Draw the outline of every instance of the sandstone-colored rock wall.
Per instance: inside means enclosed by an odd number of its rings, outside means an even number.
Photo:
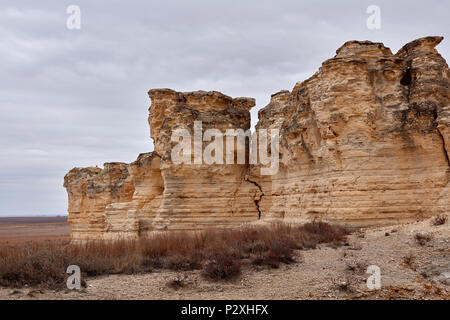
[[[89,240],[102,238],[104,233],[110,231],[115,233],[120,229],[114,227],[120,215],[124,216],[128,216],[128,212],[124,210],[117,211],[118,205],[123,202],[127,202],[131,200],[134,192],[134,184],[132,180],[128,169],[128,165],[124,163],[105,163],[103,169],[91,167],[89,168],[73,168],[65,177],[64,182],[64,186],[67,190],[69,198],[69,222],[71,226],[71,238],[79,240]],[[125,225],[134,229],[121,230],[121,236],[137,232],[137,226],[133,223],[126,222]],[[112,214],[105,214],[109,212]]]
[[[324,62],[319,71],[306,81],[297,84],[291,92],[284,91],[273,96],[270,104],[259,112],[258,128],[280,127],[281,131],[280,153],[282,165],[277,175],[267,177],[260,182],[264,193],[261,205],[265,218],[321,218],[359,225],[383,224],[427,217],[434,214],[449,212],[449,184],[448,140],[450,93],[450,73],[445,61],[434,48],[443,38],[429,37],[410,42],[394,55],[381,43],[350,41],[339,48],[335,57]]]
[[[192,146],[192,163],[174,163],[171,153],[177,142],[171,140],[174,130],[185,128],[194,139],[195,121],[202,121],[201,132],[213,128],[223,132],[228,129],[250,129],[250,110],[255,104],[254,98],[232,98],[218,92],[178,92],[168,89],[156,89],[148,92],[152,101],[148,119],[155,148],[154,152],[142,154],[131,164],[107,163],[104,168],[74,168],[66,175],[64,184],[69,194],[69,218],[73,240],[136,238],[162,230],[193,230],[214,227],[235,226],[246,222],[259,221],[309,219],[317,218],[354,225],[390,224],[424,218],[439,213],[448,213],[450,202],[450,70],[435,48],[442,37],[428,37],[413,41],[394,54],[382,44],[365,41],[349,41],[336,51],[336,56],[326,61],[312,77],[296,84],[292,91],[285,90],[273,95],[270,104],[259,111],[259,119],[256,129],[280,129],[280,167],[275,175],[262,175],[258,164],[219,164],[195,163],[195,142]],[[205,150],[207,142],[198,145],[201,155]],[[246,144],[245,151],[247,161],[249,150]]]
[[[226,129],[241,129],[246,130],[250,128],[250,116],[249,109],[255,105],[254,99],[244,98],[238,98],[234,99],[218,92],[207,92],[201,91],[186,93],[176,92],[168,89],[150,90],[149,95],[152,100],[152,104],[150,109],[149,122],[156,152],[161,155],[161,171],[164,182],[164,196],[153,225],[157,230],[181,230],[236,225],[258,219],[258,212],[253,199],[255,195],[259,191],[257,187],[245,179],[249,168],[248,164],[206,164],[204,158],[201,164],[194,164],[194,156],[191,164],[174,164],[171,158],[171,152],[176,142],[171,142],[171,136],[175,129],[187,129],[193,140],[194,136],[194,121],[202,121],[201,131],[202,135],[208,129],[217,129],[224,133]],[[205,150],[206,142],[202,142],[201,149],[201,155]]]

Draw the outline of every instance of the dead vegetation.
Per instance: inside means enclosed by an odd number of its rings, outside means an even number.
[[[444,214],[438,214],[432,218],[431,223],[433,226],[437,226],[444,225],[448,220],[448,216]]]
[[[176,271],[183,271],[201,269],[203,277],[213,280],[228,280],[239,276],[242,267],[246,265],[268,266],[276,269],[282,263],[286,264],[295,262],[295,250],[315,248],[320,243],[339,245],[345,242],[348,231],[341,227],[315,221],[299,226],[284,224],[277,224],[261,227],[248,227],[240,229],[211,230],[198,233],[176,232],[158,234],[151,238],[134,241],[121,240],[110,242],[89,242],[82,244],[71,244],[61,241],[30,242],[18,245],[0,245],[0,285],[9,287],[40,286],[56,289],[64,288],[68,276],[65,272],[68,265],[78,265],[84,276],[94,276],[110,274],[131,274],[151,272],[156,269],[168,269]]]
[[[403,264],[412,269],[413,268],[413,264],[415,260],[415,256],[411,253],[409,253],[403,257]]]
[[[178,290],[187,286],[190,282],[187,276],[182,274],[178,274],[175,279],[171,280],[166,283],[167,287],[168,287],[174,290]]]
[[[218,253],[214,256],[210,258],[208,262],[204,266],[202,275],[207,279],[216,280],[229,280],[235,278],[239,276],[241,272],[241,263],[240,259],[226,252],[221,252],[223,253]]]
[[[426,233],[420,232],[419,232],[415,234],[414,239],[417,241],[415,242],[421,246],[424,246],[428,244],[432,240],[432,236]]]
[[[364,275],[369,265],[366,261],[359,261],[353,260],[355,261],[348,261],[346,264],[346,271],[350,272],[357,275]]]

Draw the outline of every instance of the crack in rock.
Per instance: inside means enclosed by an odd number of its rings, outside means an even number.
[[[245,180],[253,184],[254,185],[259,189],[260,193],[259,198],[257,198],[257,193],[255,193],[254,198],[254,202],[258,212],[258,219],[261,219],[261,211],[260,206],[259,204],[262,199],[263,195],[264,197],[264,192],[263,192],[261,187],[257,182],[250,180],[247,176]]]

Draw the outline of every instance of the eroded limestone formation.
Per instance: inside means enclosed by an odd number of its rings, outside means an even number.
[[[449,135],[450,75],[448,67],[434,47],[441,41],[442,37],[429,37],[414,41],[406,45],[395,55],[381,43],[350,41],[338,49],[335,57],[324,62],[319,71],[306,81],[297,83],[292,92],[284,91],[274,95],[270,104],[259,112],[259,128],[276,127],[281,129],[280,153],[282,157],[282,164],[278,174],[259,180],[265,192],[261,205],[264,217],[279,218],[316,217],[362,225],[393,223],[429,216],[438,213],[448,212],[450,190],[448,182],[449,178],[448,143]]]
[[[69,218],[73,240],[135,238],[161,230],[190,230],[239,225],[246,222],[259,221],[309,219],[317,218],[355,225],[371,225],[395,223],[428,217],[438,213],[448,213],[450,201],[450,125],[450,70],[435,48],[443,37],[427,37],[408,43],[395,55],[381,43],[350,41],[337,50],[335,57],[326,61],[312,77],[296,84],[292,91],[283,91],[273,95],[270,104],[259,111],[259,121],[255,129],[278,129],[280,133],[279,171],[272,175],[261,175],[259,164],[209,164],[205,163],[175,164],[170,157],[176,141],[171,140],[174,130],[185,129],[193,136],[196,121],[201,121],[201,132],[213,128],[225,133],[227,129],[250,129],[250,110],[255,104],[254,99],[229,97],[218,92],[201,91],[184,93],[166,89],[150,90],[151,103],[149,121],[156,151],[140,155],[132,164],[108,163],[103,168],[74,168],[66,175],[64,185],[69,193]],[[200,147],[203,152],[208,142],[203,142]]]

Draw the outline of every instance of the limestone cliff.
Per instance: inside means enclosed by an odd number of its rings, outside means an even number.
[[[282,164],[278,174],[262,180],[264,195],[261,205],[264,217],[279,218],[321,218],[362,225],[390,223],[425,217],[435,214],[449,211],[449,165],[448,156],[450,88],[450,73],[445,61],[434,48],[443,38],[428,37],[408,43],[395,55],[381,43],[350,41],[337,50],[335,57],[324,62],[319,71],[306,81],[297,83],[292,92],[284,91],[273,96],[270,104],[259,112],[259,122],[256,128],[279,127],[281,131],[280,153]]]
[[[64,186],[67,190],[69,197],[69,217],[68,221],[71,226],[71,235],[72,239],[86,240],[108,237],[104,235],[111,232],[115,233],[120,232],[120,236],[135,236],[138,229],[135,216],[128,212],[128,208],[120,206],[123,202],[129,202],[132,198],[135,187],[130,175],[127,164],[121,163],[104,163],[104,170],[97,168],[73,168],[65,177]]]
[[[152,102],[150,110],[149,122],[156,152],[161,155],[161,172],[164,182],[164,195],[161,205],[158,209],[152,226],[157,229],[194,229],[232,225],[255,220],[259,216],[253,200],[255,193],[259,192],[256,186],[249,182],[245,178],[248,172],[248,164],[208,164],[202,159],[201,163],[195,164],[193,157],[191,164],[174,164],[170,156],[175,143],[171,141],[171,136],[175,129],[180,128],[187,129],[191,137],[194,137],[194,121],[201,121],[200,136],[208,129],[217,129],[224,133],[226,129],[241,129],[246,130],[250,128],[250,116],[249,109],[255,105],[254,99],[244,98],[238,98],[234,99],[218,92],[207,92],[201,91],[185,93],[176,92],[168,89],[159,89],[148,92]],[[202,141],[201,154],[205,151],[206,143]]]
[[[192,163],[174,163],[171,153],[175,144],[171,136],[176,129],[183,129],[194,137],[197,121],[201,121],[201,135],[208,129],[216,129],[225,133],[227,129],[250,129],[250,109],[256,104],[252,98],[232,98],[218,92],[178,92],[168,89],[156,89],[149,92],[152,104],[149,110],[149,122],[156,151],[140,155],[132,164],[107,163],[104,168],[74,168],[66,175],[64,185],[69,193],[69,217],[73,240],[132,238],[147,235],[157,230],[201,229],[211,227],[231,226],[258,220],[318,218],[355,225],[387,224],[424,218],[437,213],[448,213],[450,202],[450,128],[450,70],[435,48],[443,37],[425,37],[407,44],[395,54],[382,44],[365,41],[349,41],[336,51],[336,56],[326,61],[312,77],[296,84],[292,91],[283,91],[273,95],[270,104],[259,111],[259,121],[255,129],[278,129],[280,133],[280,167],[275,175],[261,175],[261,165],[248,163],[250,149],[245,145],[246,162],[242,164],[210,164],[195,160],[196,147],[205,153],[206,141],[192,145]],[[238,149],[230,151],[236,159]]]

